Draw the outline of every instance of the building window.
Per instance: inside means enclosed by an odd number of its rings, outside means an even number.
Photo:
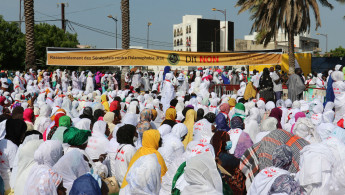
[[[174,48],[176,45],[176,40],[174,40]]]
[[[183,41],[181,37],[180,41],[180,45],[183,45]]]
[[[189,33],[191,33],[191,26],[189,26]]]
[[[183,30],[181,26],[180,33],[182,36],[183,34]]]
[[[179,39],[177,39],[177,46],[179,46]]]
[[[174,29],[174,37],[176,37],[176,29]]]

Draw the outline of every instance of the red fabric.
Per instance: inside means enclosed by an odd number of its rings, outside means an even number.
[[[67,114],[62,113],[58,113],[60,114],[55,115],[54,122],[55,120],[55,123],[53,127],[59,127],[59,118],[66,115]]]
[[[111,112],[117,110],[119,108],[120,104],[118,101],[114,101],[112,102],[111,102],[110,106],[110,110]]]
[[[4,106],[6,98],[7,97],[1,96],[0,97],[0,105],[3,106]]]
[[[34,113],[32,109],[28,108],[26,109],[25,109],[23,113],[23,117],[24,121],[29,122],[34,122],[32,121],[33,115]]]
[[[337,122],[337,126],[342,127],[340,128],[344,128],[344,119],[342,119]]]
[[[263,98],[258,99],[261,100],[265,102],[266,104],[266,100]]]

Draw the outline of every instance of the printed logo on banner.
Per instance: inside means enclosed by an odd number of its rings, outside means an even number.
[[[177,65],[178,64],[180,60],[180,56],[178,54],[174,53],[170,53],[167,58],[168,62],[172,65]]]

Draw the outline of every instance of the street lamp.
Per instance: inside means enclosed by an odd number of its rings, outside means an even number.
[[[116,50],[117,48],[117,24],[118,20],[116,16],[114,18],[112,15],[108,15],[107,17],[113,19],[115,21],[116,25],[115,29],[116,39]]]
[[[316,35],[324,36],[326,39],[326,53],[328,53],[328,34],[326,34],[316,33]]]
[[[149,27],[153,24],[150,22],[148,22],[147,27],[148,27],[147,30],[147,50],[149,47]]]
[[[215,8],[212,8],[212,11],[217,11],[222,13],[223,15],[224,13],[225,20],[224,18],[225,26],[225,31],[224,35],[225,33],[224,38],[225,36],[224,41],[225,39],[224,44],[224,51],[227,51],[227,46],[226,48],[227,43],[226,45],[227,39],[227,24],[226,13],[226,9],[222,10],[219,10]]]

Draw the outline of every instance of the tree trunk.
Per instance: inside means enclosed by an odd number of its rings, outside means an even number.
[[[295,74],[294,73],[295,67],[295,63],[294,46],[294,35],[293,30],[289,30],[288,35],[288,48],[289,64],[289,75]]]
[[[33,68],[36,69],[35,57],[35,47],[34,24],[34,0],[24,0],[24,8],[25,20],[26,40],[26,52],[25,65],[25,69]]]
[[[121,4],[122,20],[122,48],[125,49],[129,49],[130,41],[130,16],[129,11],[130,13],[129,6],[129,0],[121,0]]]
[[[125,49],[129,49],[130,43],[130,13],[129,4],[129,0],[121,0],[121,4],[122,22],[122,48]],[[121,80],[121,89],[123,90],[125,86],[125,72],[126,74],[129,70],[129,68],[128,66],[124,66],[122,67]]]

